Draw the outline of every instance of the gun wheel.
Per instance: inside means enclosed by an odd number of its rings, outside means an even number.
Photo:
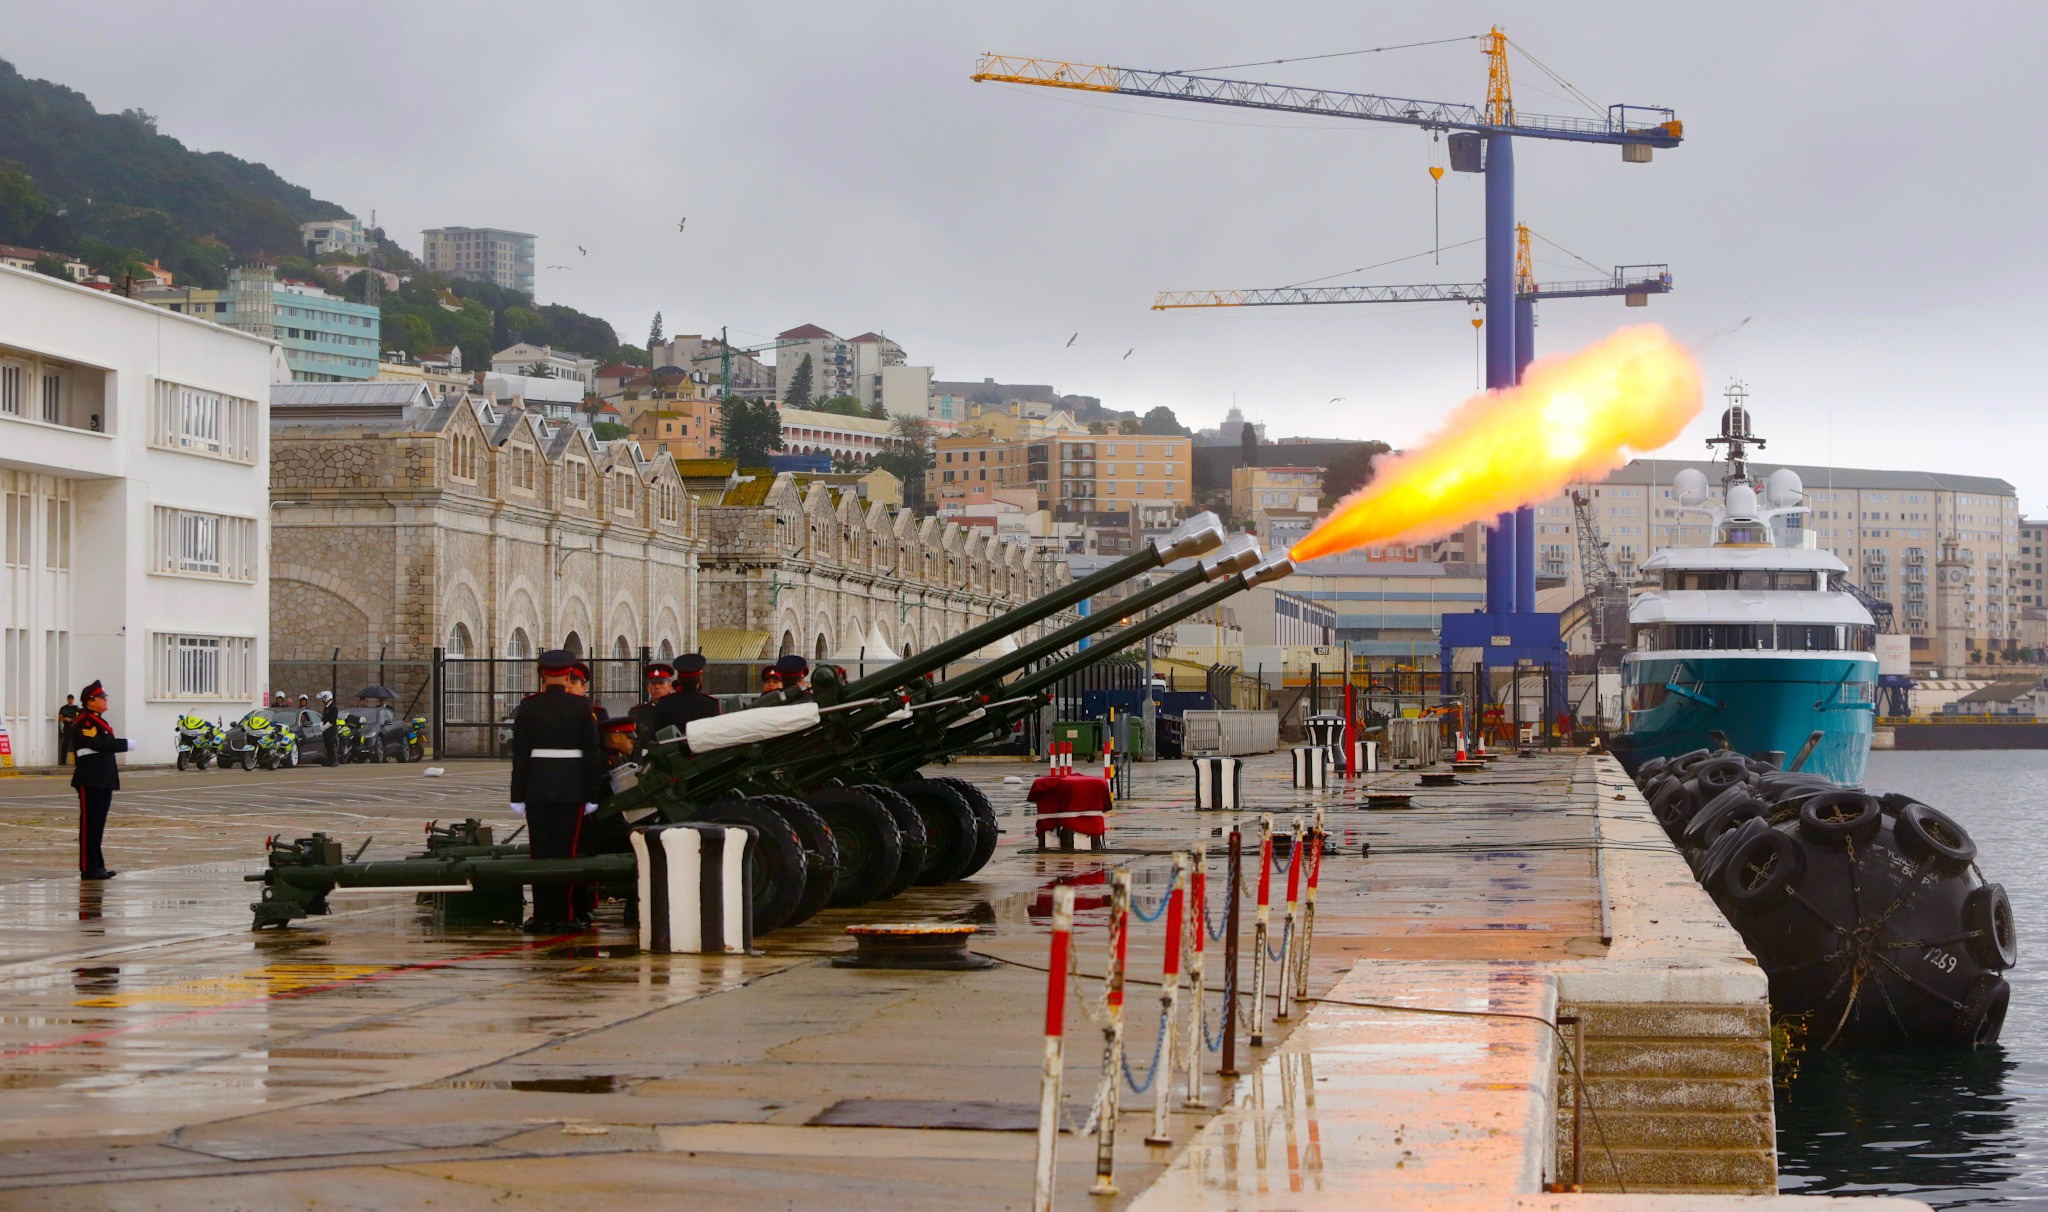
[[[899,866],[876,899],[890,899],[900,894],[917,882],[925,869],[930,853],[930,839],[923,815],[911,801],[887,785],[869,784],[853,788],[882,805],[891,815],[898,827],[902,842]]]
[[[793,828],[803,846],[805,862],[804,888],[795,908],[781,925],[787,927],[797,925],[809,920],[826,907],[834,889],[836,872],[839,861],[837,844],[831,829],[820,815],[801,800],[790,796],[769,795],[752,797],[753,802],[771,807]]]
[[[980,788],[966,779],[949,776],[930,780],[952,787],[962,795],[975,816],[977,827],[976,844],[971,862],[957,878],[966,879],[978,873],[992,858],[997,847],[1000,831],[992,802]]]
[[[963,878],[973,860],[979,841],[979,824],[965,797],[955,788],[937,780],[913,779],[896,784],[895,791],[910,802],[922,819],[927,837],[926,859],[916,882],[925,885],[937,885]]]
[[[836,788],[810,794],[803,801],[821,817],[830,830],[837,849],[836,874],[828,905],[832,907],[852,907],[882,898],[903,862],[904,841],[896,819],[889,808],[872,796],[854,789]]]

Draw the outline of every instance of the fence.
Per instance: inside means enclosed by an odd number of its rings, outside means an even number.
[[[433,661],[384,655],[343,656],[338,649],[326,658],[274,658],[269,661],[266,696],[282,692],[294,707],[300,694],[314,700],[321,691],[331,691],[344,709],[357,701],[360,691],[377,686],[388,688],[397,696],[393,705],[405,718],[433,709],[431,688],[435,665]]]

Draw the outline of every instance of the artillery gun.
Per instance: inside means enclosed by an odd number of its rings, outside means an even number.
[[[327,895],[339,887],[437,893],[475,919],[517,920],[521,885],[564,883],[629,890],[636,879],[628,838],[636,825],[693,822],[747,826],[757,834],[751,850],[756,932],[801,922],[827,905],[844,906],[892,896],[916,882],[941,883],[971,875],[992,856],[998,833],[993,808],[966,780],[916,777],[921,766],[984,744],[1042,705],[1055,683],[1247,587],[1291,570],[1280,556],[1261,563],[1250,539],[1227,540],[1213,515],[1202,513],[1138,553],[868,677],[849,683],[829,665],[816,671],[811,701],[785,701],[692,723],[685,733],[665,729],[643,763],[614,770],[613,787],[584,832],[597,852],[573,859],[535,860],[476,820],[429,829],[427,853],[396,861],[343,862],[338,842],[323,835],[272,845],[267,870],[244,878],[263,885],[262,899],[252,906],[257,929],[327,912]],[[1170,563],[1215,552],[1213,556],[1115,605],[945,681],[931,680],[941,669],[1102,592]],[[1137,621],[1062,659],[1056,654],[1128,617]],[[1216,583],[1178,603],[1170,600],[1207,582]]]

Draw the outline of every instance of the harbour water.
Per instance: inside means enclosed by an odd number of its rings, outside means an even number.
[[[2041,949],[2048,935],[2048,777],[2048,751],[1886,752],[1871,753],[1865,783],[1872,791],[1900,791],[1921,799],[1960,820],[1977,842],[1984,879],[2003,883],[2012,899],[2021,945],[2021,965],[2007,974],[2014,994],[1999,1046],[1973,1054],[1805,1056],[1795,1077],[1780,1085],[1777,1104],[1781,1191],[1804,1193],[1908,1194],[1938,1207],[2048,1208],[2048,974]]]

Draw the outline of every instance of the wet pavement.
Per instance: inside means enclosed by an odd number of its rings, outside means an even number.
[[[1208,848],[1213,921],[1222,919],[1224,814],[1194,812],[1187,763],[1138,766],[1107,854],[1037,853],[1021,797],[1037,766],[970,763],[950,769],[987,789],[1006,830],[996,858],[976,879],[818,918],[762,938],[755,957],[646,956],[612,905],[595,934],[536,939],[502,927],[446,927],[404,893],[336,897],[336,914],[257,934],[247,928],[265,837],[325,830],[384,858],[416,850],[427,822],[479,815],[504,825],[504,765],[450,762],[439,779],[412,765],[266,772],[137,773],[118,797],[106,847],[120,878],[85,886],[69,875],[75,801],[61,780],[0,779],[0,1205],[28,1208],[611,1206],[642,1195],[718,1207],[1028,1207],[1038,1094],[1050,886],[1078,884],[1077,947],[1083,974],[1103,972],[1108,868],[1132,863],[1139,909],[1151,912],[1168,880],[1167,850]],[[1335,850],[1324,857],[1310,988],[1327,992],[1361,960],[1544,961],[1598,953],[1603,926],[1590,814],[1572,808],[1572,756],[1507,759],[1453,787],[1421,789],[1408,811],[1365,811],[1365,783],[1318,792],[1289,788],[1285,754],[1252,759],[1244,779],[1248,813],[1325,807]],[[851,923],[972,921],[975,950],[1011,963],[979,972],[848,971],[827,965]],[[1165,1173],[1179,1147],[1145,1146],[1151,1098],[1124,1093],[1117,1164],[1121,1207]],[[1086,1015],[1100,984],[1082,979],[1071,994],[1067,1059],[1069,1120],[1085,1120],[1101,1041]],[[1156,989],[1133,985],[1129,1009],[1130,1067],[1144,1076],[1157,1029]],[[1293,1160],[1295,1190],[1341,1190],[1349,1163],[1328,1144]],[[1061,1202],[1086,1203],[1093,1143],[1069,1134],[1060,1143]],[[1162,958],[1158,924],[1133,930],[1131,975],[1156,980]],[[1249,1145],[1205,1161],[1204,1173],[1260,1168]],[[1285,1193],[1288,1182],[1224,1175],[1213,1190]],[[1284,1050],[1282,1028],[1258,1051],[1238,1043],[1248,1075]],[[1211,950],[1208,1028],[1220,1033],[1219,956]],[[1259,1096],[1313,1104],[1313,1077]],[[1170,1133],[1182,1147],[1202,1129],[1197,1113],[1177,1112]],[[1371,785],[1415,789],[1414,775],[1391,772]],[[1226,1103],[1209,1058],[1207,1101]]]

